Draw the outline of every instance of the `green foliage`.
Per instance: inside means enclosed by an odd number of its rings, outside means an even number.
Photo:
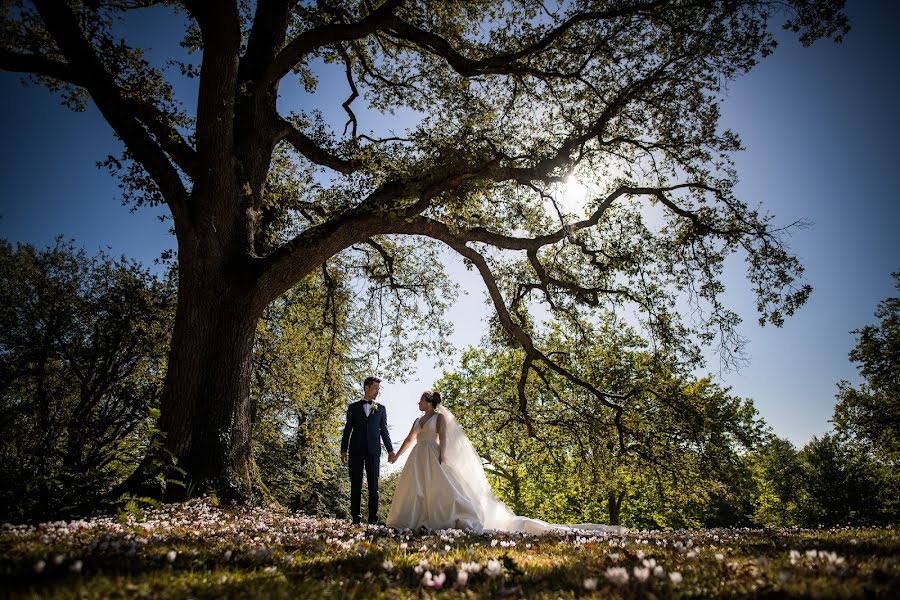
[[[162,508],[162,504],[155,498],[134,496],[129,494],[125,494],[118,499],[119,507],[117,513],[118,520],[121,525],[126,526],[130,517],[135,520],[139,520],[143,518],[143,514],[140,509],[141,505],[158,510]]]
[[[363,376],[375,370],[370,350],[378,345],[379,329],[373,329],[370,307],[354,301],[352,286],[362,284],[366,279],[354,279],[349,275],[370,269],[370,280],[416,277],[402,258],[398,258],[391,273],[377,273],[384,265],[363,254],[363,263],[338,260],[318,277],[307,278],[267,308],[258,325],[253,357],[253,374],[251,389],[254,452],[264,483],[278,502],[291,509],[323,516],[348,517],[349,478],[337,452],[347,402],[355,400],[360,393]],[[407,342],[399,338],[410,332],[399,332],[385,335],[393,346],[391,363],[385,367],[388,372],[402,370],[411,360],[412,351],[405,351]],[[380,307],[395,323],[392,328],[402,329],[402,323],[428,308],[428,302],[418,305],[397,305]],[[382,493],[382,503],[388,502],[392,494]],[[423,262],[417,267],[427,269],[429,263]],[[426,281],[431,275],[423,273],[420,279]],[[376,307],[381,300],[369,298]],[[392,295],[389,282],[386,295]]]
[[[856,389],[846,380],[838,383],[837,403],[834,412],[835,433],[812,439],[798,454],[783,446],[760,464],[769,466],[760,481],[762,521],[778,524],[796,523],[808,526],[839,524],[893,523],[900,519],[900,436],[900,299],[888,298],[879,303],[874,314],[880,322],[855,331],[859,339],[848,357],[857,365],[864,382]],[[900,271],[893,274],[900,288]],[[780,515],[773,519],[773,511]]]
[[[87,502],[129,473],[146,450],[145,443],[154,427],[165,367],[167,344],[174,302],[172,282],[158,279],[132,261],[113,259],[101,253],[93,258],[58,238],[54,246],[40,251],[29,245],[0,244],[0,480],[5,481],[0,496],[0,516],[22,518],[38,513],[47,514]]]
[[[835,434],[828,434],[819,438],[814,438],[798,452],[789,441],[774,437],[749,457],[753,475],[754,486],[752,490],[753,520],[756,525],[777,527],[798,526],[814,528],[822,526],[888,524],[896,522],[899,514],[897,498],[898,488],[896,471],[875,459],[866,448]]]
[[[834,423],[839,433],[852,439],[874,453],[884,462],[900,468],[900,298],[892,297],[882,300],[876,309],[875,316],[881,321],[876,325],[869,325],[853,332],[859,336],[857,342],[849,356],[851,361],[858,364],[859,372],[865,382],[856,389],[847,381],[839,382],[838,400],[834,414]],[[900,271],[893,273],[897,286],[900,290]]]
[[[355,386],[351,360],[346,291],[320,278],[309,278],[296,287],[268,308],[258,325],[254,352],[251,397],[254,451],[264,482],[277,500],[285,505],[318,513],[332,507],[335,483],[340,479],[334,462],[336,438],[343,409],[342,399],[350,396]]]
[[[736,488],[746,488],[751,477],[741,454],[756,445],[762,428],[751,402],[735,398],[708,379],[692,379],[675,362],[648,352],[645,342],[620,323],[608,319],[597,328],[582,322],[579,335],[558,330],[546,344],[554,349],[554,357],[579,377],[615,396],[593,397],[555,373],[534,369],[524,381],[529,402],[523,406],[517,391],[522,362],[520,353],[497,346],[467,350],[457,371],[445,374],[437,384],[485,461],[494,490],[515,512],[555,522],[614,522],[636,527],[681,527],[711,523],[744,524],[747,511],[745,497]],[[622,409],[618,419],[611,405]]]
[[[403,374],[420,351],[444,351],[444,311],[455,290],[443,275],[438,243],[450,247],[480,272],[497,313],[491,337],[506,354],[494,402],[480,407],[504,443],[485,446],[516,503],[539,514],[592,515],[604,505],[617,516],[623,490],[649,489],[642,514],[628,517],[655,523],[689,523],[707,517],[673,513],[666,505],[705,507],[715,497],[717,519],[737,514],[736,496],[721,481],[751,481],[738,450],[752,447],[759,434],[752,406],[710,382],[686,376],[697,363],[697,344],[720,343],[726,361],[740,350],[737,315],[722,305],[724,263],[736,251],[745,256],[761,322],[777,325],[807,301],[811,289],[772,217],[735,198],[737,135],[719,126],[723,87],[775,49],[772,25],[780,21],[806,44],[822,37],[840,40],[848,27],[841,0],[611,4],[449,0],[406,3],[195,3],[49,2],[5,2],[0,10],[0,65],[61,94],[66,105],[79,110],[90,97],[124,145],[123,154],[100,163],[119,174],[126,203],[168,205],[182,244],[178,256],[183,288],[218,295],[238,310],[264,310],[250,374],[247,355],[220,358],[215,334],[240,320],[227,310],[202,327],[211,310],[179,315],[176,333],[170,355],[185,361],[201,345],[200,382],[240,367],[226,391],[235,412],[206,424],[207,390],[172,368],[161,407],[167,416],[197,405],[167,440],[191,466],[191,455],[216,455],[224,491],[247,498],[255,496],[254,454],[277,497],[310,506],[326,506],[339,488],[327,449],[338,409],[363,371]],[[169,64],[202,81],[185,109],[150,54],[123,38],[136,9],[173,11],[182,19],[181,47],[202,53],[200,72],[179,54]],[[347,122],[342,132],[324,118],[316,87],[336,67],[348,83]],[[290,73],[298,74],[313,106],[285,117],[277,114],[278,85]],[[609,347],[595,341],[611,336],[605,314],[635,314],[654,351],[640,350],[643,340],[619,338]],[[49,368],[34,391],[13,390],[20,397],[58,400],[73,378]],[[247,418],[248,389],[251,408],[253,440],[193,434]],[[591,187],[584,207],[559,207],[560,184],[573,175]],[[119,433],[79,440],[100,425],[80,422],[64,435],[74,457],[94,441],[123,438]],[[537,458],[553,461],[560,477],[542,475],[548,489],[516,488]],[[29,468],[45,479],[44,496],[61,482],[41,463]],[[603,489],[607,500],[579,501],[570,492],[573,480],[581,493]],[[399,110],[416,121],[392,133]],[[59,440],[48,419],[34,430]],[[249,350],[250,327],[233,334]]]
[[[17,520],[105,506],[129,513],[129,503],[146,503],[131,494],[101,504],[101,496],[123,481],[146,456],[151,462],[152,486],[164,493],[168,486],[180,486],[188,498],[201,492],[165,445],[165,433],[158,428],[159,400],[175,297],[173,281],[157,279],[133,262],[112,260],[102,253],[92,258],[68,243],[59,242],[43,251],[26,245],[0,247],[0,391],[0,475],[4,482],[0,516]],[[360,340],[366,343],[369,324],[352,312],[348,289],[334,269],[328,277],[308,278],[268,309],[259,324],[253,359],[253,451],[276,501],[311,514],[344,515],[350,484],[336,451],[345,402],[359,388],[360,372],[368,369],[368,362],[358,354]]]
[[[11,3],[0,13],[4,58],[0,65],[60,93],[68,104],[79,109],[90,95],[108,108],[103,112],[125,144],[125,154],[102,163],[120,174],[126,200],[136,204],[166,202],[175,208],[193,195],[193,207],[215,222],[241,223],[241,242],[197,231],[205,243],[238,245],[276,270],[311,250],[297,235],[312,228],[340,224],[352,212],[361,230],[374,231],[384,220],[401,219],[407,227],[391,227],[393,233],[447,241],[440,224],[461,243],[477,241],[508,251],[508,237],[542,238],[555,228],[571,228],[565,238],[537,243],[532,266],[518,270],[517,283],[545,293],[549,305],[580,295],[579,303],[625,305],[646,315],[653,334],[672,339],[685,330],[708,342],[717,336],[728,353],[734,351],[736,316],[721,305],[721,273],[726,256],[744,250],[762,321],[778,325],[806,301],[811,288],[800,281],[803,268],[788,252],[773,219],[735,198],[732,155],[742,147],[736,133],[721,129],[719,99],[727,82],[749,71],[776,47],[770,28],[780,21],[806,44],[820,37],[840,41],[849,28],[841,0],[784,2],[776,7],[761,1],[616,6],[607,12],[579,2],[547,7],[532,2],[454,1],[401,5],[277,5],[258,13],[242,2],[228,16],[230,27],[202,28],[202,7],[154,6],[181,20],[181,47],[204,55],[191,62],[181,55],[166,58],[187,77],[201,76],[194,62],[241,61],[241,69],[201,89],[194,111],[186,109],[165,77],[165,68],[124,35],[135,12],[116,2],[75,2],[55,23],[29,2]],[[347,120],[343,129],[324,118],[314,91],[338,69],[348,83]],[[550,205],[559,183],[573,173],[591,186],[586,212],[596,212],[596,223],[575,225],[582,216]],[[279,81],[296,73],[313,104],[281,118],[265,98],[277,97]],[[85,54],[96,53],[95,76],[87,77],[58,40],[64,29],[81,41]],[[330,248],[309,268],[285,271],[282,285],[292,286],[341,251],[374,237],[375,232]],[[667,301],[683,293],[710,309],[684,328]],[[316,44],[318,27],[348,28],[363,21],[372,29]],[[207,176],[243,199],[208,202],[202,196]],[[234,137],[234,160],[204,162],[221,136]],[[216,114],[206,135],[188,113],[207,114]],[[242,31],[242,43],[225,42],[226,31]],[[651,226],[647,209],[661,217],[661,227]],[[515,262],[502,259],[498,271]]]
[[[379,487],[379,517],[385,519],[389,511],[401,472],[399,469],[389,473],[385,473],[382,469]],[[349,493],[349,489],[345,497],[341,500],[348,505]],[[367,488],[367,482],[363,485]],[[363,502],[365,506],[365,494]],[[344,471],[343,475],[346,475],[346,471]],[[364,494],[368,493],[364,490]]]
[[[830,526],[846,524],[865,524],[877,522],[879,510],[879,486],[875,464],[869,455],[857,447],[843,443],[836,435],[826,435],[809,442],[799,454],[804,467],[803,485],[805,498],[801,508],[802,522],[808,526]]]
[[[749,457],[755,485],[753,518],[756,523],[763,526],[784,527],[801,525],[800,508],[806,498],[806,491],[803,484],[805,476],[804,465],[798,452],[791,442],[773,435],[767,442]]]

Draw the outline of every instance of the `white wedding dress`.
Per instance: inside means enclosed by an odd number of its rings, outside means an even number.
[[[399,478],[385,525],[398,529],[418,529],[424,527],[431,531],[451,528],[471,530],[480,533],[487,530],[533,534],[579,530],[614,532],[624,531],[621,527],[592,524],[558,525],[513,514],[494,494],[486,478],[481,460],[451,412],[441,405],[436,411],[444,416],[445,424],[444,439],[439,440],[436,414],[423,424],[417,419],[413,427],[415,443]],[[439,443],[444,445],[444,465],[439,462]]]

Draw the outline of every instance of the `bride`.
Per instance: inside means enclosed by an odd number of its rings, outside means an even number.
[[[385,525],[398,529],[418,529],[422,527],[432,530],[451,528],[474,530],[479,533],[488,530],[535,534],[576,529],[587,529],[595,531],[623,531],[620,527],[591,524],[557,525],[513,514],[494,494],[486,478],[480,458],[463,432],[451,411],[441,405],[441,394],[427,389],[419,400],[419,408],[424,414],[415,420],[409,433],[394,458],[394,462],[412,446],[411,453],[401,473]]]

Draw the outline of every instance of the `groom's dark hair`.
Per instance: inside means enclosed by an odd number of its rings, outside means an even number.
[[[366,377],[363,383],[364,389],[368,387],[373,383],[380,383],[382,379],[372,376],[368,376],[370,377]]]

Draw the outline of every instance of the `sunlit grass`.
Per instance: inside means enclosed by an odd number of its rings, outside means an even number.
[[[265,598],[325,597],[400,598],[428,595],[451,597],[638,597],[683,598],[703,596],[830,597],[895,597],[900,591],[900,537],[895,529],[636,531],[623,534],[530,536],[475,534],[453,530],[430,533],[396,532],[383,527],[359,527],[343,522],[262,509],[215,507],[203,499],[127,517],[123,523],[114,517],[36,525],[5,525],[0,528],[0,574],[5,592],[14,597],[61,597],[114,598],[124,597]]]

